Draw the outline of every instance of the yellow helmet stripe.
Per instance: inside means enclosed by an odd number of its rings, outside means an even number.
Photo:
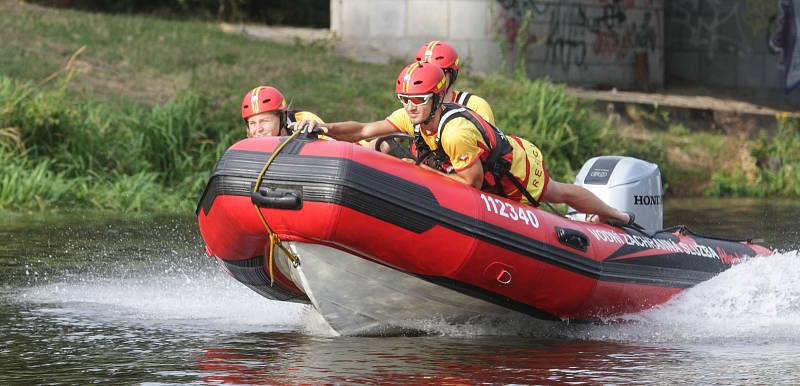
[[[430,62],[432,59],[433,51],[434,47],[441,41],[432,41],[430,42],[429,42],[426,48],[424,60]]]
[[[413,63],[407,67],[406,72],[403,79],[403,87],[402,89],[404,93],[405,93],[409,92],[411,79],[413,73],[416,69],[420,67],[420,63],[418,62],[414,62],[416,63]]]
[[[264,87],[255,87],[251,92],[251,108],[252,114],[258,114],[260,109],[259,110],[259,105],[258,100],[259,98],[259,94],[260,90]]]
[[[446,81],[446,77],[444,75],[439,82],[438,82],[436,87],[436,91],[440,90],[443,88]]]

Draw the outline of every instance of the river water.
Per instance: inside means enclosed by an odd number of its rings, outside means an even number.
[[[432,336],[365,338],[331,336],[317,314],[305,306],[267,301],[230,278],[205,254],[193,216],[126,217],[92,213],[0,216],[0,384],[62,383],[81,384],[96,382],[163,384],[477,384],[800,384],[800,254],[800,201],[680,199],[667,202],[665,225],[686,224],[699,232],[725,236],[763,238],[766,245],[781,250],[773,257],[755,258],[689,290],[661,307],[607,325],[585,324],[506,325],[432,326],[438,332]]]

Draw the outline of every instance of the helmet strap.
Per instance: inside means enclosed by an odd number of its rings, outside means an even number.
[[[446,69],[445,72],[447,74],[449,78],[448,91],[452,90],[456,81],[458,73],[459,72],[451,69]]]
[[[286,135],[290,135],[287,124],[287,112],[283,110],[278,110],[279,118],[279,130],[277,134],[279,136],[280,136],[282,131],[286,131]]]
[[[425,125],[429,123],[433,118],[438,108],[440,107],[442,99],[439,96],[439,94],[434,94],[432,97],[432,107],[430,112],[428,116],[425,120],[420,123],[421,125]]]

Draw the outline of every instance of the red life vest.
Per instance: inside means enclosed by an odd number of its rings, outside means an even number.
[[[476,113],[461,105],[453,103],[444,103],[441,117],[438,125],[435,139],[436,149],[432,151],[422,137],[419,125],[415,126],[414,132],[415,136],[415,145],[418,159],[416,164],[423,163],[447,173],[452,169],[449,157],[443,149],[441,143],[442,134],[447,123],[456,118],[464,118],[470,121],[480,133],[488,148],[480,156],[480,161],[483,167],[484,175],[482,190],[491,190],[502,196],[506,197],[505,189],[502,184],[503,178],[507,178],[534,206],[538,206],[538,201],[534,199],[517,178],[510,173],[511,165],[513,158],[513,149],[504,133],[493,125],[486,121]]]

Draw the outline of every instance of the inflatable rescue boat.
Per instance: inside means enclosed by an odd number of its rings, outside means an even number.
[[[310,138],[269,137],[246,139],[232,146],[219,161],[201,197],[196,212],[208,255],[216,258],[235,279],[269,299],[312,304],[336,332],[343,334],[378,334],[419,327],[421,321],[438,320],[453,324],[483,318],[530,317],[548,320],[591,321],[639,311],[664,302],[682,290],[713,277],[744,258],[772,253],[767,249],[751,243],[697,235],[683,226],[662,230],[661,177],[656,165],[629,157],[599,157],[586,162],[576,181],[615,207],[635,213],[638,227],[595,224],[565,217],[481,191],[382,153],[345,142],[315,140]]]

